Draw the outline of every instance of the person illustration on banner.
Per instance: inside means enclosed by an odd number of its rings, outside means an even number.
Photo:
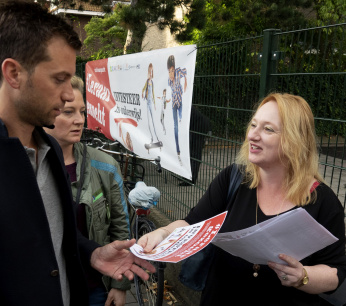
[[[164,88],[162,97],[157,97],[157,98],[162,100],[162,104],[161,113],[160,121],[162,125],[165,136],[166,135],[166,131],[164,123],[164,111],[166,108],[166,104],[170,102],[171,100],[172,99],[167,100],[166,97],[166,88],[165,90]]]
[[[174,125],[174,130],[177,154],[180,165],[182,166],[182,161],[180,155],[180,151],[178,133],[178,115],[179,117],[179,122],[181,122],[182,116],[182,98],[183,90],[180,81],[181,78],[185,77],[184,88],[184,92],[186,91],[187,85],[186,73],[187,74],[186,68],[175,68],[175,59],[174,55],[170,55],[167,61],[167,67],[169,75],[168,84],[171,88],[172,92],[172,106]]]
[[[151,135],[151,140],[150,144],[146,144],[145,146],[148,150],[153,147],[162,147],[162,143],[158,138],[155,127],[153,115],[152,104],[154,105],[154,109],[156,110],[155,99],[154,91],[153,74],[153,66],[151,62],[148,67],[148,77],[142,91],[142,98],[145,98],[147,102],[147,111],[148,125],[149,131]],[[153,144],[153,134],[150,125],[150,117],[151,119],[152,127],[157,140],[157,142]]]

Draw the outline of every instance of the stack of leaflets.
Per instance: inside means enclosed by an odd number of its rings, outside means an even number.
[[[321,249],[339,240],[319,223],[303,208],[297,208],[248,228],[242,230],[217,234],[212,243],[233,255],[240,257],[252,263],[261,264],[265,264],[269,261],[285,264],[287,264],[278,258],[278,254],[285,254],[291,256],[296,259],[300,260]]]

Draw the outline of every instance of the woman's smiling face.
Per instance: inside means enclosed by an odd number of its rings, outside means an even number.
[[[281,136],[282,124],[277,103],[274,101],[269,101],[260,107],[255,114],[251,122],[249,131],[247,136],[249,143],[249,161],[262,168],[272,167],[278,164],[282,165],[282,158],[283,156],[281,146]]]

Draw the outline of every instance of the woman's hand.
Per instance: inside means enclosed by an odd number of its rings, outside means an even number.
[[[149,253],[150,252],[160,243],[173,232],[176,228],[181,227],[189,226],[189,225],[186,221],[182,220],[177,220],[164,227],[162,227],[141,237],[138,241],[137,244],[138,244],[143,247],[145,253]]]
[[[325,292],[334,290],[337,288],[339,281],[337,274],[337,269],[323,264],[320,264],[312,266],[303,266],[299,261],[292,257],[284,254],[280,254],[279,258],[287,263],[287,265],[272,262],[268,262],[268,266],[275,271],[283,286],[294,287],[305,292],[312,294],[319,294]],[[309,279],[307,284],[302,285],[302,281],[305,276],[305,271]]]
[[[171,233],[166,229],[164,228],[158,228],[160,229],[156,229],[156,230],[144,235],[138,240],[137,244],[138,244],[143,247],[145,253],[149,253]]]
[[[304,271],[303,270],[303,266],[299,261],[292,257],[284,254],[279,254],[279,258],[287,263],[287,265],[272,262],[268,262],[268,266],[272,269],[274,270],[277,275],[283,286],[292,287],[298,287],[301,283],[305,275]]]

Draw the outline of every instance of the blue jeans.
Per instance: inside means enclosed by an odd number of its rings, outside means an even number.
[[[89,305],[92,306],[104,306],[107,299],[107,293],[104,287],[98,287],[94,289],[89,291]]]
[[[180,153],[179,141],[178,136],[178,114],[177,114],[179,111],[179,116],[181,119],[181,111],[182,107],[178,108],[178,107],[176,104],[172,109],[173,113],[174,127],[174,134],[175,136],[176,150],[179,155]]]
[[[180,103],[180,106],[178,110],[179,118],[181,121],[182,117],[182,100]]]

